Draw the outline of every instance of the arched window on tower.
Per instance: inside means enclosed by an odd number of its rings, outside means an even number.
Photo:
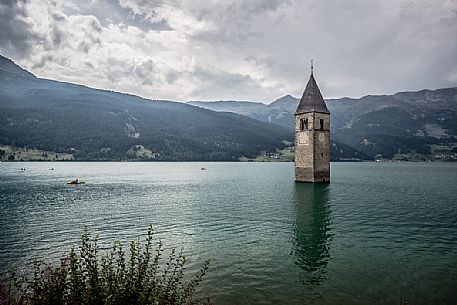
[[[309,129],[308,128],[308,119],[304,118],[300,120],[300,129],[301,131]]]
[[[321,130],[324,129],[324,119],[320,119],[320,128]]]

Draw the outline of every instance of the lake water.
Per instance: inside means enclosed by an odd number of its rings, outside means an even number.
[[[152,224],[166,246],[182,248],[190,258],[189,270],[197,270],[206,258],[211,258],[210,268],[203,284],[203,293],[210,296],[214,304],[398,304],[402,301],[412,304],[456,304],[457,294],[457,163],[333,163],[331,167],[332,183],[328,185],[297,184],[293,180],[293,163],[100,163],[96,162],[48,163],[0,163],[0,270],[4,271],[30,264],[33,257],[56,261],[72,246],[77,246],[84,227],[100,235],[102,247],[111,245],[115,239],[127,241],[145,237],[148,224]],[[86,185],[68,186],[65,181],[77,177],[85,179]]]

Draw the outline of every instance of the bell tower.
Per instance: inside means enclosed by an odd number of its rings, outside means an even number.
[[[311,60],[311,74],[302,97],[295,113],[295,181],[317,183],[315,182],[330,183],[330,113],[321,94],[313,75],[313,64]]]

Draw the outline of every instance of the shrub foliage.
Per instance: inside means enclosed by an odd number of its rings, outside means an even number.
[[[100,252],[97,242],[97,238],[92,238],[86,229],[81,238],[81,244],[78,251],[72,249],[67,257],[61,260],[60,266],[54,267],[50,265],[35,261],[33,278],[23,278],[19,279],[14,276],[9,285],[0,285],[0,305],[19,304],[35,304],[39,305],[52,304],[141,304],[195,304],[194,294],[196,287],[201,283],[209,264],[208,260],[204,263],[199,272],[191,277],[184,275],[186,258],[182,253],[172,249],[167,258],[164,258],[164,251],[163,244],[160,240],[153,245],[153,229],[149,226],[145,245],[141,246],[139,242],[131,241],[128,253],[123,249],[121,242],[115,242],[112,250],[104,254]]]

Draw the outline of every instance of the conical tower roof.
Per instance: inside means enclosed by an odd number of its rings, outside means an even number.
[[[327,107],[319,89],[312,73],[311,72],[310,78],[306,86],[305,90],[295,113],[295,115],[310,112],[330,113]]]

